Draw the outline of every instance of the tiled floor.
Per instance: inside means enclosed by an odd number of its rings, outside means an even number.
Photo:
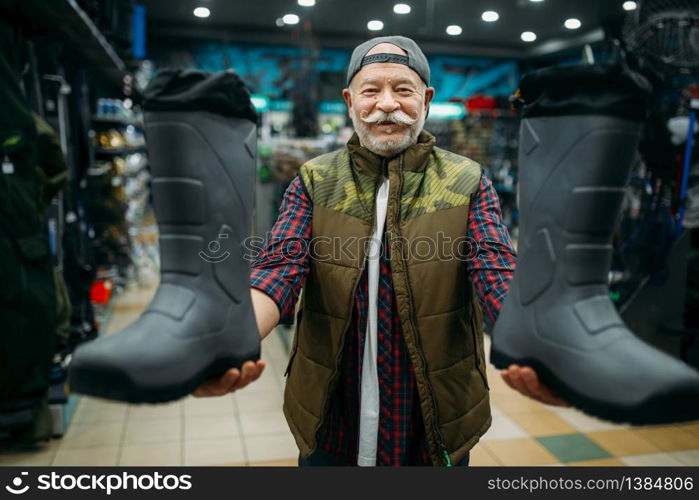
[[[491,407],[493,411],[493,425],[472,453],[471,465],[584,465],[607,466],[640,465],[699,465],[699,422],[684,425],[633,427],[609,423],[589,416],[575,409],[546,406],[519,395],[507,387],[492,365],[488,365],[488,377],[491,390]]]
[[[170,404],[151,406],[128,405],[81,397],[76,412],[66,435],[31,450],[0,449],[0,465],[220,465],[295,466],[298,452],[282,414],[283,374],[287,359],[286,348],[280,333],[275,332],[264,341],[262,355],[268,366],[261,378],[239,393],[218,398],[189,398]],[[600,421],[573,409],[547,407],[521,396],[507,387],[493,367],[489,365],[493,426],[471,453],[471,464],[485,466],[518,465],[587,465],[610,466],[639,465],[699,465],[699,422],[685,425],[633,428]],[[117,331],[132,322],[151,298],[153,290],[133,289],[115,299],[107,334]]]

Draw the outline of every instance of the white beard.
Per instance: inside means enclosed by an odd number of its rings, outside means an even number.
[[[381,156],[393,156],[398,154],[406,149],[416,142],[419,135],[424,128],[425,114],[422,112],[413,125],[407,125],[407,130],[395,131],[388,138],[384,133],[382,139],[378,139],[370,132],[370,125],[353,113],[351,117],[356,132],[362,145],[369,150]]]

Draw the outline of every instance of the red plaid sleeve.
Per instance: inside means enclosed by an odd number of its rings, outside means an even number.
[[[486,176],[482,175],[479,187],[471,202],[468,223],[468,235],[475,244],[476,251],[472,255],[468,262],[470,278],[476,289],[482,309],[491,322],[495,323],[504,298],[508,291],[515,267],[516,253],[507,229],[502,222],[498,196],[491,182]]]
[[[250,282],[252,287],[262,291],[275,301],[280,311],[281,321],[289,320],[293,317],[295,305],[309,269],[308,260],[308,248],[311,234],[312,204],[300,178],[297,176],[288,187],[284,195],[277,220],[258,254],[253,256],[251,267]]]

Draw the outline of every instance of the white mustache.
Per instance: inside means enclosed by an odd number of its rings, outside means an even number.
[[[383,121],[391,121],[402,125],[413,126],[419,119],[410,117],[409,115],[399,109],[389,113],[377,110],[367,116],[365,112],[360,113],[360,119],[366,123],[377,123]]]

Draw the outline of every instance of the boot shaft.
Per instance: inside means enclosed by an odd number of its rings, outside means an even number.
[[[207,281],[214,275],[221,286],[233,297],[239,298],[247,292],[248,263],[244,255],[244,241],[251,231],[255,176],[256,126],[247,120],[219,116],[206,112],[162,112],[146,112],[145,129],[151,161],[153,203],[160,234],[161,274],[164,281],[179,281],[201,276]]]
[[[164,70],[153,79],[145,93],[145,129],[151,165],[153,203],[160,234],[161,271],[163,281],[175,282],[200,281],[203,287],[217,282],[236,301],[248,293],[247,281],[250,266],[244,256],[244,241],[250,234],[252,223],[256,166],[256,115],[247,90],[234,72],[206,73],[190,70]]]
[[[154,207],[159,225],[176,227],[177,232],[200,234],[202,226],[227,224],[233,227],[244,237],[248,235],[251,225],[255,178],[256,126],[247,120],[218,116],[211,113],[203,112],[146,112],[145,117],[145,132],[147,137],[153,186]]]
[[[628,179],[635,158],[640,135],[641,126],[639,122],[608,116],[594,115],[573,115],[529,118],[522,119],[520,134],[519,167],[520,171],[519,204],[522,221],[519,234],[533,234],[541,225],[552,226],[547,222],[553,218],[553,226],[567,234],[573,239],[577,237],[604,241],[609,239],[614,229]]]
[[[525,240],[542,226],[563,233],[573,242],[590,243],[606,243],[611,238],[639,141],[641,125],[646,113],[646,103],[651,87],[642,76],[629,69],[622,60],[617,63],[548,68],[526,75],[522,80],[519,92],[522,117],[519,148],[521,232]]]

